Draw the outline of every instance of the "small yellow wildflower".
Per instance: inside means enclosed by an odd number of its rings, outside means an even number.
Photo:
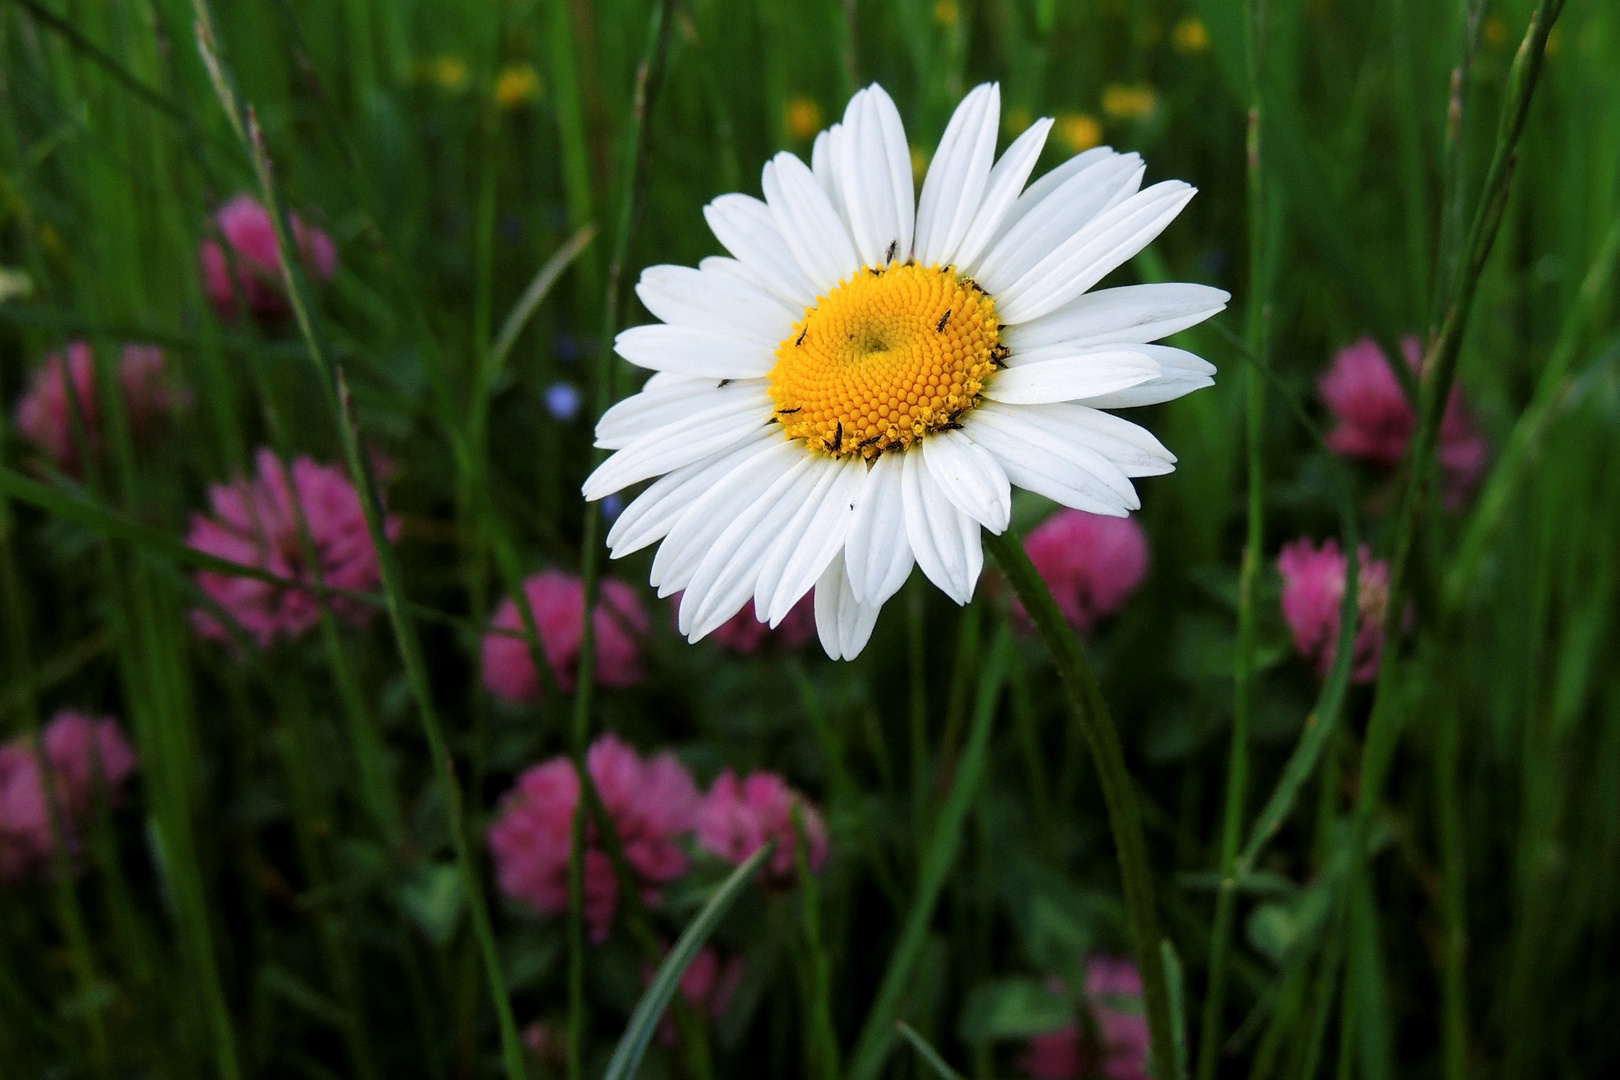
[[[42,224],[39,229],[39,242],[46,251],[53,254],[59,253],[64,250],[64,245],[60,235],[51,224]]]
[[[1009,110],[1006,114],[1004,122],[1008,132],[1015,136],[1028,129],[1033,119],[1029,109],[1022,107],[1016,107]]]
[[[941,26],[947,28],[954,27],[960,19],[960,9],[956,0],[938,0],[933,9],[933,16],[936,23]]]
[[[1084,113],[1062,113],[1057,118],[1054,126],[1058,138],[1071,153],[1079,153],[1099,145],[1102,140],[1102,129],[1100,123],[1093,117]]]
[[[444,56],[433,60],[429,68],[429,77],[443,89],[452,92],[459,92],[466,84],[468,77],[468,66],[462,58],[454,56]]]
[[[1500,15],[1493,14],[1487,17],[1483,29],[1483,37],[1486,44],[1492,48],[1499,48],[1509,40],[1509,31],[1507,23]]]
[[[1104,89],[1102,100],[1103,111],[1112,119],[1144,121],[1152,117],[1157,107],[1157,94],[1153,88],[1145,84],[1132,85],[1112,84]]]
[[[1208,33],[1204,23],[1197,16],[1188,16],[1177,23],[1172,31],[1172,45],[1176,51],[1185,54],[1193,54],[1205,51],[1209,46]]]
[[[494,98],[501,107],[512,108],[539,97],[542,90],[542,83],[538,72],[529,64],[509,65],[499,73],[494,90]]]
[[[927,170],[930,160],[928,155],[921,149],[913,145],[910,149],[910,157],[915,181],[920,183],[926,175]]]
[[[798,97],[789,102],[786,109],[786,127],[792,137],[799,140],[809,140],[822,128],[823,116],[820,106],[812,99],[805,97]]]

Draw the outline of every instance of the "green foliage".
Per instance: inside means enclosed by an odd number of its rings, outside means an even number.
[[[1031,1033],[1088,1023],[1085,961],[1100,954],[1157,957],[1181,1076],[1206,1053],[1218,1076],[1608,1077],[1620,1063],[1620,685],[1620,377],[1620,7],[1577,0],[1561,10],[1531,97],[1513,60],[1535,2],[1235,0],[684,0],[236,0],[13,0],[0,6],[0,613],[0,739],[33,732],[61,706],[116,714],[140,751],[141,776],[122,805],[102,807],[66,874],[0,885],[0,1077],[533,1077],[582,1076],[1010,1076]],[[1137,942],[1096,764],[1052,656],[1009,615],[1005,581],[989,575],[967,610],[915,582],[890,605],[857,662],[686,645],[655,606],[642,685],[517,708],[490,699],[479,675],[480,638],[495,606],[529,572],[599,566],[600,522],[576,494],[593,460],[590,414],[558,419],[544,403],[556,383],[616,400],[640,379],[604,347],[613,329],[648,320],[629,289],[641,267],[715,254],[700,208],[724,191],[757,193],[761,163],[837,117],[856,86],[882,81],[926,156],[963,92],[999,79],[1008,140],[1034,116],[1060,117],[1038,171],[1063,161],[1086,124],[1201,194],[1162,238],[1113,281],[1207,281],[1234,293],[1233,311],[1175,341],[1217,363],[1218,385],[1147,414],[1179,468],[1140,485],[1154,568],[1128,607],[1083,642],[1128,764],[1163,941]],[[624,912],[607,944],[500,897],[482,838],[517,772],[610,729],[645,750],[672,748],[705,784],[723,768],[778,770],[822,808],[834,853],[823,874],[749,886],[708,857],[656,899],[620,888]],[[377,593],[348,596],[392,617],[357,628],[330,616],[305,640],[264,650],[202,641],[193,631],[197,569],[238,570],[181,543],[208,487],[247,469],[259,445],[370,471],[374,449],[396,466],[386,498],[405,526]],[[1430,502],[1402,529],[1403,477],[1330,457],[1315,383],[1336,348],[1369,334],[1391,350],[1408,331],[1438,342],[1494,451],[1484,487],[1457,507]],[[1377,690],[1300,663],[1278,612],[1274,556],[1283,541],[1357,536],[1385,558],[1405,544],[1411,623]],[[157,343],[194,400],[158,438],[140,438],[111,394],[101,444],[82,473],[58,470],[16,437],[12,409],[43,355],[75,337],[94,343],[104,369],[122,341]],[[334,236],[342,264],[331,284],[301,283],[302,321],[220,320],[207,303],[196,261],[215,207],[240,190],[266,195]],[[686,1007],[673,991],[703,937],[746,968],[721,1016]],[[650,596],[647,551],[602,569]],[[1032,528],[1052,507],[1020,496],[1014,529]],[[219,79],[205,62],[195,24],[208,11]],[[1252,173],[1245,118],[1256,103],[1264,120]],[[1441,334],[1473,269],[1472,310]],[[1229,801],[1234,728],[1247,781]],[[1250,450],[1264,463],[1254,511],[1247,502]],[[1251,522],[1263,560],[1241,574]],[[1214,957],[1227,986],[1206,1011]]]

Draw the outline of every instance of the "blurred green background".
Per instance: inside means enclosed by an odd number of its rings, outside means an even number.
[[[1189,1037],[1197,1046],[1232,707],[1238,568],[1245,527],[1243,316],[1255,279],[1269,280],[1269,356],[1282,388],[1322,422],[1314,384],[1336,349],[1360,337],[1427,333],[1442,315],[1449,193],[1476,198],[1529,0],[1261,0],[1258,48],[1265,220],[1250,222],[1244,185],[1250,6],[1221,0],[685,0],[671,6],[644,132],[632,122],[653,7],[641,0],[235,0],[213,6],[220,51],[257,118],[286,204],[337,240],[342,268],[316,296],[328,355],[346,371],[366,440],[395,462],[405,591],[444,618],[417,621],[479,859],[487,816],[517,770],[568,745],[567,702],[522,710],[489,702],[477,676],[478,636],[505,589],[499,563],[578,568],[593,415],[555,419],[544,394],[563,381],[591,396],[616,245],[625,244],[614,326],[648,321],[628,288],[642,266],[718,253],[700,208],[728,190],[758,194],[760,165],[780,148],[803,155],[857,87],[878,80],[899,104],[920,171],[961,94],[986,79],[1001,82],[1005,144],[1036,116],[1058,118],[1037,173],[1098,142],[1144,154],[1150,180],[1184,178],[1201,194],[1155,245],[1110,281],[1204,281],[1234,294],[1230,311],[1176,341],[1217,363],[1218,384],[1144,418],[1181,461],[1175,474],[1140,484],[1154,572],[1122,616],[1089,641],[1142,795],[1163,920],[1186,969]],[[142,534],[8,499],[2,508],[8,651],[0,730],[8,738],[68,703],[124,716],[144,759],[137,797],[105,823],[83,878],[0,888],[0,1076],[499,1076],[500,1043],[412,690],[383,623],[241,659],[191,633],[189,571],[149,535],[182,536],[208,485],[242,470],[260,443],[339,461],[339,438],[297,328],[221,323],[206,304],[196,256],[218,204],[258,182],[208,78],[185,0],[5,0],[0,7],[0,394],[8,415],[40,357],[72,338],[159,343],[196,399],[167,440],[87,476],[46,475],[55,490],[148,527]],[[1356,688],[1320,769],[1242,896],[1218,1065],[1221,1076],[1605,1077],[1620,1062],[1620,747],[1620,423],[1616,263],[1620,229],[1620,6],[1572,0],[1550,38],[1500,234],[1482,278],[1458,376],[1494,454],[1485,497],[1423,519],[1413,567],[1415,624],[1398,688],[1404,727],[1361,888],[1342,873],[1370,691]],[[739,659],[681,641],[658,613],[645,685],[599,695],[591,722],[649,749],[671,746],[705,779],[724,765],[779,769],[825,808],[837,854],[819,890],[820,948],[802,938],[805,895],[749,894],[722,931],[753,974],[713,1036],[711,1062],[656,1045],[641,1075],[835,1076],[808,1023],[818,962],[830,973],[832,1029],[847,1058],[865,1021],[944,801],[1005,599],[991,581],[965,610],[913,580],[853,665],[806,654]],[[899,1012],[966,1075],[1013,1073],[1021,1037],[1052,1017],[1043,982],[1089,950],[1124,951],[1123,908],[1101,798],[1040,643],[1020,638],[981,789]],[[1270,561],[1284,540],[1338,535],[1338,501],[1327,454],[1276,394],[1264,414],[1264,549],[1250,813],[1271,789],[1312,708],[1317,680],[1291,653]],[[519,1024],[566,1010],[563,930],[491,899],[498,953]],[[589,954],[589,1071],[599,1070],[641,989],[641,952],[618,940]],[[495,379],[485,365],[495,334],[540,266],[582,225],[600,232],[535,311]],[[1392,481],[1359,469],[1353,498],[1364,538],[1387,551]],[[655,918],[671,938],[700,905],[712,879],[673,892]],[[381,792],[356,780],[366,724],[386,761]],[[904,1047],[889,1055],[888,1075],[934,1075]],[[645,590],[648,551],[608,570]],[[1467,53],[1460,126],[1448,135],[1454,73]],[[616,360],[606,392],[627,395],[640,377]],[[6,469],[35,468],[8,430]],[[557,1074],[555,1060],[530,1054],[533,1076]],[[1020,529],[1049,508],[1017,503]]]

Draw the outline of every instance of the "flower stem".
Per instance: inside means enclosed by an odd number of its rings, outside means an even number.
[[[1266,358],[1270,293],[1266,194],[1263,169],[1262,80],[1264,0],[1255,0],[1245,25],[1245,49],[1249,91],[1246,142],[1249,290],[1247,305],[1247,347],[1255,361],[1246,368],[1247,537],[1240,567],[1237,647],[1234,670],[1233,717],[1220,851],[1220,881],[1210,942],[1208,977],[1201,1026],[1197,1074],[1200,1080],[1213,1080],[1220,1043],[1227,970],[1236,914],[1238,853],[1243,833],[1249,769],[1248,738],[1253,713],[1257,630],[1256,585],[1263,557],[1264,515],[1263,445],[1265,390],[1262,371]]]
[[[1140,813],[1118,733],[1085,654],[1058,609],[1055,601],[1018,539],[1009,532],[998,536],[985,533],[985,542],[1048,647],[1062,681],[1068,691],[1097,768],[1117,853],[1137,963],[1142,975],[1154,1073],[1162,1080],[1174,1080],[1176,1065],[1168,992],[1160,947],[1161,936]]]

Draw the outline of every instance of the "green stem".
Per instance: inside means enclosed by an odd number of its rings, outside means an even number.
[[[247,152],[276,232],[281,275],[293,314],[320,377],[321,387],[342,440],[347,466],[359,492],[371,539],[378,553],[383,589],[397,646],[428,745],[437,783],[445,799],[447,820],[474,933],[499,1025],[504,1063],[509,1080],[523,1080],[525,1073],[522,1047],[506,990],[486,900],[467,837],[462,794],[433,698],[420,640],[409,614],[397,555],[387,531],[371,461],[361,441],[343,372],[331,364],[316,328],[302,268],[263,136],[252,108],[242,106],[230,71],[219,54],[218,38],[207,0],[194,0],[199,46],[219,96]]]
[[[854,1050],[848,1074],[849,1080],[875,1080],[881,1071],[895,1035],[894,1023],[903,996],[910,987],[912,975],[947,876],[960,846],[965,820],[987,766],[988,749],[996,708],[1012,647],[1012,632],[1003,624],[980,675],[969,740],[949,794],[941,808],[920,868],[916,893]]]
[[[1266,361],[1269,285],[1262,128],[1262,56],[1264,0],[1256,0],[1245,27],[1245,48],[1250,94],[1246,139],[1247,200],[1250,286],[1247,307],[1247,346],[1255,362],[1246,367],[1247,537],[1240,568],[1237,653],[1235,658],[1233,716],[1220,855],[1220,882],[1210,943],[1208,979],[1203,1011],[1198,1062],[1198,1080],[1213,1080],[1222,1033],[1222,1020],[1228,963],[1236,914],[1236,862],[1243,833],[1249,769],[1248,738],[1253,713],[1257,632],[1256,586],[1263,557],[1264,519],[1263,445],[1265,389],[1261,370]]]
[[[796,805],[791,813],[796,839],[794,857],[801,889],[801,901],[804,913],[805,949],[809,956],[810,972],[809,1000],[806,1004],[810,1035],[807,1041],[812,1047],[816,1068],[806,1070],[813,1075],[818,1074],[825,1080],[839,1080],[839,1052],[836,1033],[832,1018],[831,968],[821,924],[821,900],[818,880],[808,861],[809,843],[805,831],[802,810]]]
[[[593,405],[597,416],[606,411],[612,400],[612,343],[618,320],[618,297],[623,265],[643,191],[646,124],[661,83],[669,42],[672,0],[660,0],[651,11],[646,46],[638,67],[625,146],[625,166],[602,317],[602,342],[592,372]],[[585,593],[570,746],[583,785],[588,782],[586,751],[593,703],[595,653],[594,614],[598,598],[601,563],[601,509],[594,504],[586,504],[581,543],[581,573]],[[570,853],[568,1070],[571,1080],[583,1076],[584,1022],[583,862],[585,855],[585,816],[583,801],[574,819]],[[571,204],[577,213],[580,197],[588,199],[588,193],[574,190],[585,163],[570,160],[568,171]],[[559,0],[554,5],[554,53],[568,14]],[[577,111],[577,90],[572,81],[572,58],[566,62]],[[593,463],[600,462],[602,451],[593,452]],[[583,226],[583,216],[573,224]]]
[[[1019,540],[1009,532],[998,536],[985,532],[985,542],[1045,642],[1072,703],[1096,765],[1114,839],[1137,963],[1142,976],[1154,1071],[1159,1080],[1175,1080],[1175,1055],[1168,993],[1160,946],[1161,935],[1140,812],[1119,736],[1087,658]]]

